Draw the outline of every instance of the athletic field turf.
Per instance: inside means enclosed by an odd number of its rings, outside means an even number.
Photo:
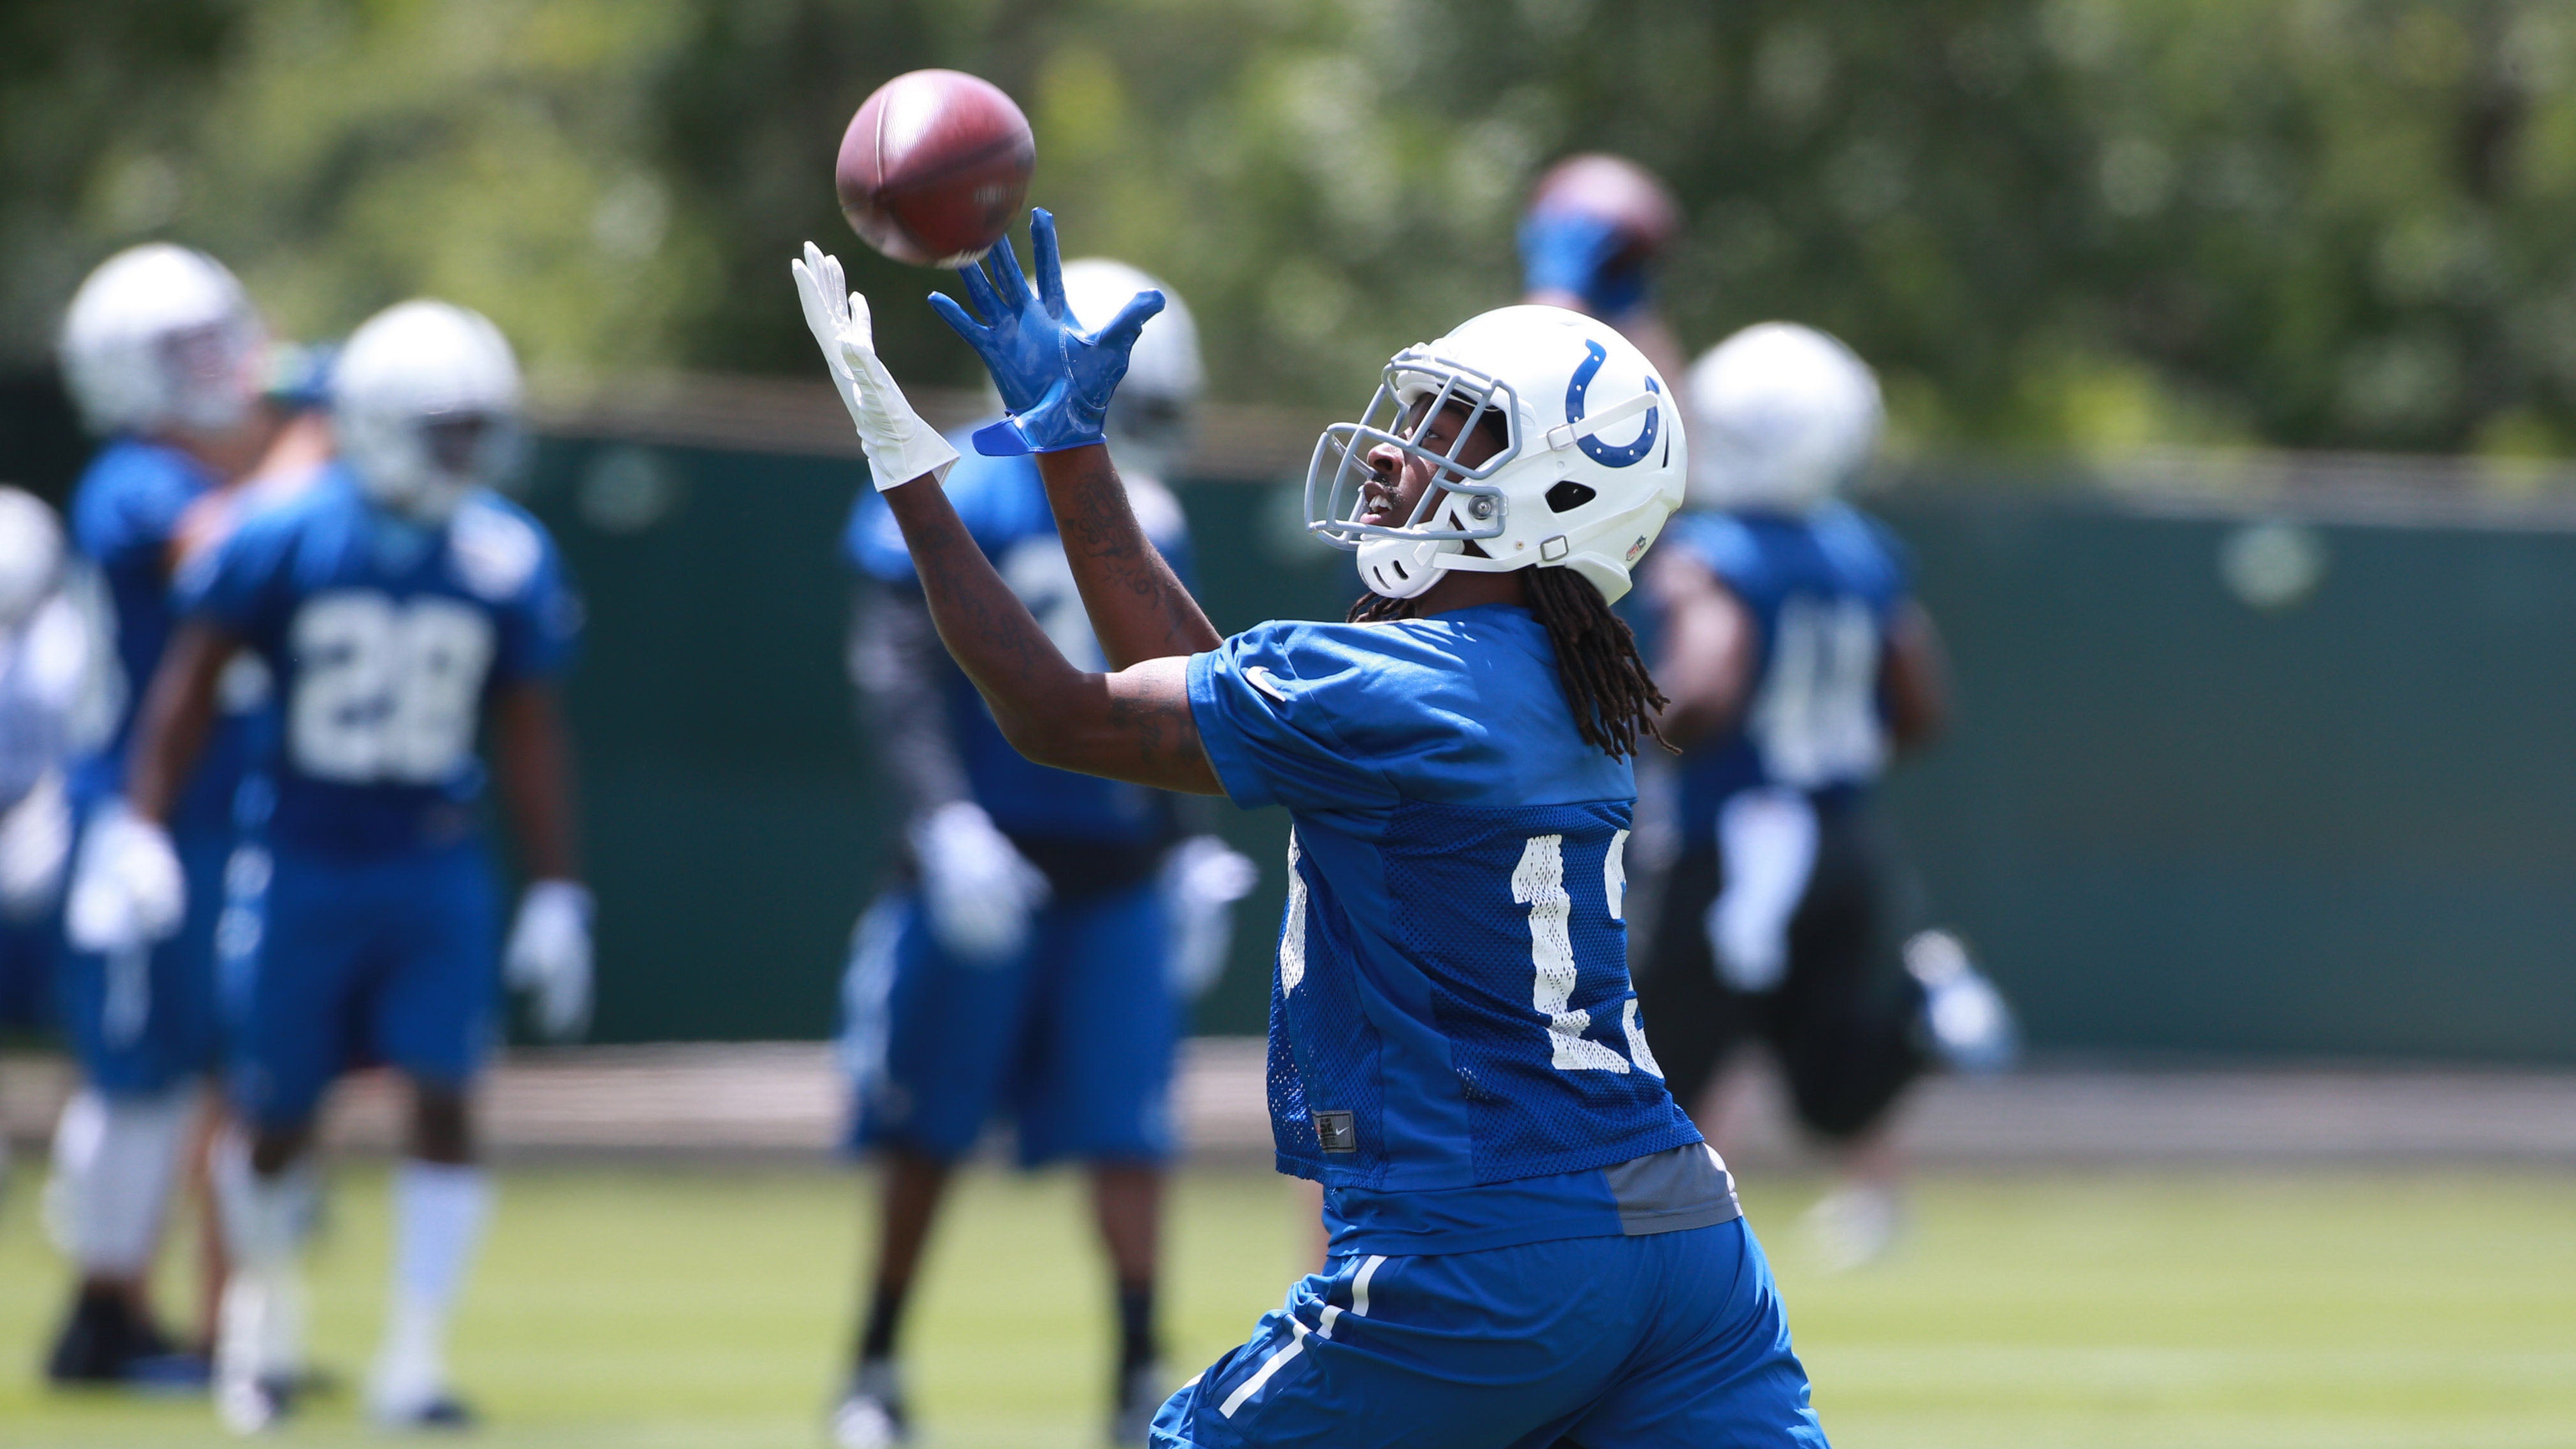
[[[2576,1442],[2576,1175],[2378,1167],[2325,1174],[2077,1173],[1932,1177],[1919,1187],[1910,1238],[1884,1265],[1837,1277],[1808,1269],[1796,1225],[1805,1187],[1756,1180],[1748,1206],[1772,1245],[1826,1426],[1842,1449],[1956,1446],[1981,1449],[2565,1446]],[[561,1167],[506,1173],[496,1227],[458,1328],[457,1373],[491,1421],[480,1445],[812,1449],[849,1320],[860,1234],[858,1179],[821,1170]],[[1072,1178],[970,1177],[939,1242],[911,1336],[917,1410],[933,1449],[1095,1445],[1102,1412],[1104,1291]],[[1193,1373],[1278,1299],[1305,1239],[1284,1184],[1245,1169],[1190,1171],[1177,1194],[1167,1321],[1175,1368]],[[32,1372],[61,1282],[35,1227],[33,1175],[25,1163],[0,1211],[0,1445],[77,1449],[219,1444],[203,1404],[46,1396]],[[382,1171],[342,1170],[316,1274],[316,1341],[323,1364],[355,1378],[372,1346],[385,1249]],[[380,1444],[343,1395],[292,1428],[289,1445]]]

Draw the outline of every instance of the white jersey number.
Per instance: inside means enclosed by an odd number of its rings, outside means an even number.
[[[1857,599],[1822,600],[1796,595],[1783,602],[1762,689],[1748,713],[1748,730],[1776,784],[1807,788],[1874,777],[1884,764],[1885,744],[1875,704],[1882,638],[1868,605]]]
[[[494,650],[493,628],[486,613],[453,599],[429,596],[399,603],[379,593],[355,591],[318,595],[297,614],[290,639],[299,674],[289,710],[289,743],[296,767],[315,778],[344,783],[436,783],[453,772],[473,747],[482,685]]]
[[[1570,935],[1572,899],[1565,882],[1562,834],[1531,836],[1510,879],[1514,902],[1527,906],[1533,966],[1533,1009],[1547,1021],[1552,1066],[1561,1071],[1603,1071],[1625,1074],[1634,1066],[1652,1075],[1661,1076],[1639,1024],[1633,995],[1626,1000],[1622,1023],[1630,1057],[1584,1035],[1591,1025],[1590,1011],[1570,1006],[1579,974]],[[1623,858],[1627,830],[1614,835],[1603,867],[1604,902],[1614,920],[1622,916],[1625,880]]]

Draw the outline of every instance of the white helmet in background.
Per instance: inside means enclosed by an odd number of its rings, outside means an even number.
[[[1435,342],[1408,347],[1393,358],[1360,421],[1327,427],[1313,455],[1305,488],[1308,529],[1338,546],[1356,550],[1362,579],[1373,592],[1393,599],[1419,596],[1445,571],[1506,572],[1535,565],[1571,567],[1614,603],[1630,588],[1630,569],[1684,498],[1688,455],[1682,422],[1651,363],[1613,327],[1578,312],[1542,305],[1516,305],[1478,315]],[[1389,444],[1432,465],[1435,482],[1403,525],[1364,524],[1370,449]],[[1458,460],[1464,441],[1489,419],[1500,419],[1506,438],[1500,451],[1472,468]],[[1452,403],[1468,407],[1471,417],[1444,451],[1426,443],[1432,420]]]
[[[0,485],[0,632],[12,631],[27,620],[60,584],[65,558],[64,531],[53,509],[32,494],[15,486]]]
[[[1165,481],[1187,451],[1196,403],[1204,390],[1205,376],[1193,316],[1178,295],[1154,277],[1120,261],[1087,257],[1064,264],[1061,273],[1067,309],[1086,330],[1107,325],[1137,292],[1160,289],[1166,300],[1164,310],[1146,322],[1130,354],[1128,370],[1115,392],[1105,421],[1108,446],[1122,470]]]
[[[1885,419],[1881,393],[1874,373],[1849,347],[1824,332],[1795,323],[1767,322],[1745,328],[1707,352],[1691,366],[1686,383],[1699,443],[1690,480],[1692,504],[1712,508],[1766,507],[1802,513],[1833,497],[1867,464],[1877,447]]]
[[[500,483],[519,461],[521,380],[512,350],[498,329],[480,314],[443,302],[417,299],[394,306],[366,322],[350,337],[337,362],[332,382],[333,412],[338,444],[365,494],[386,508],[427,523],[442,523],[474,488]]]
[[[89,429],[98,434],[151,433],[174,429],[219,434],[233,430],[249,417],[260,387],[265,333],[240,284],[226,268],[201,252],[168,243],[150,243],[120,252],[93,271],[77,291],[66,313],[59,345],[66,383]]]

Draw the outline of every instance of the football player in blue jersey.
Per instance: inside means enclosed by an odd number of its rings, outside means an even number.
[[[540,1026],[557,1036],[578,1032],[589,1010],[590,897],[577,878],[568,753],[554,682],[574,642],[579,614],[549,536],[534,519],[490,490],[518,454],[519,373],[505,339],[481,316],[438,302],[408,302],[379,315],[353,334],[333,373],[333,417],[343,460],[296,495],[254,512],[179,581],[183,621],[145,703],[118,833],[94,862],[101,894],[135,897],[175,872],[168,829],[188,767],[201,750],[226,664],[248,652],[274,672],[282,716],[259,764],[272,783],[261,851],[243,855],[228,873],[220,943],[234,1031],[229,1088],[242,1127],[217,1145],[214,1172],[237,1268],[225,1293],[217,1362],[217,1409],[236,1431],[263,1428],[285,1411],[302,1362],[294,1261],[314,1215],[313,1123],[328,1084],[351,1067],[382,1061],[408,1078],[414,1106],[406,1158],[396,1172],[394,1269],[387,1330],[369,1387],[370,1412],[388,1426],[452,1426],[467,1418],[445,1379],[444,1326],[488,1210],[489,1188],[476,1162],[467,1095],[493,1033],[497,976],[534,991]],[[475,748],[488,731],[503,802],[517,823],[518,858],[532,878],[496,973],[496,902],[476,816],[486,777]]]
[[[1882,526],[1837,497],[1874,452],[1882,413],[1871,371],[1839,341],[1804,326],[1767,322],[1739,333],[1702,357],[1687,378],[1695,431],[1691,501],[1645,576],[1659,640],[1655,670],[1673,698],[1661,721],[1665,738],[1684,749],[1673,815],[1678,842],[1641,979],[1676,1099],[1693,1106],[1735,1048],[1759,1038],[1776,1056],[1800,1122],[1843,1152],[1848,1180],[1810,1215],[1828,1262],[1851,1267],[1882,1252],[1896,1228],[1895,1158],[1884,1128],[1902,1089],[1936,1059],[1970,1071],[1998,1068],[2012,1053],[2010,1014],[1949,933],[1922,931],[1902,948],[1889,845],[1871,807],[1872,788],[1892,756],[1938,731],[1948,708],[1941,653],[1930,617],[1911,591],[1903,548]]]
[[[1522,305],[1485,314],[1391,359],[1362,418],[1327,429],[1308,472],[1309,527],[1355,553],[1367,591],[1348,623],[1275,622],[1223,639],[1144,537],[1102,444],[1104,415],[1138,331],[1162,299],[1140,294],[1095,333],[1078,329],[1064,304],[1051,219],[1037,214],[1033,289],[1006,245],[961,277],[982,321],[945,296],[932,302],[985,359],[1011,417],[974,435],[981,454],[1034,453],[1107,669],[1068,662],[989,564],[938,485],[957,453],[917,418],[873,350],[866,308],[826,258],[793,266],[807,306],[835,313],[830,363],[918,571],[939,634],[1016,749],[1054,767],[1291,811],[1291,878],[1272,991],[1270,1094],[1279,1167],[1323,1182],[1332,1259],[1155,1416],[1154,1445],[1823,1445],[1777,1293],[1724,1167],[1664,1088],[1627,980],[1622,857],[1635,795],[1629,760],[1663,700],[1610,606],[1683,494],[1684,436],[1658,374],[1616,330],[1570,310]]]
[[[1222,965],[1232,901],[1250,889],[1253,866],[1209,835],[1183,838],[1176,799],[1160,790],[1034,764],[1015,751],[939,642],[904,539],[884,501],[868,489],[853,511],[844,549],[860,577],[849,662],[884,776],[905,812],[908,878],[861,919],[845,984],[843,1041],[857,1100],[852,1145],[880,1153],[886,1172],[874,1285],[832,1432],[839,1449],[880,1449],[908,1432],[896,1347],[904,1307],[948,1174],[997,1112],[1013,1119],[1023,1167],[1071,1158],[1089,1165],[1098,1228],[1112,1264],[1120,1338],[1113,1384],[1112,1440],[1135,1442],[1170,1385],[1158,1366],[1154,1324],[1162,1171],[1173,1145],[1166,1103],[1186,999]],[[1175,300],[1141,332],[1105,431],[1133,509],[1153,547],[1180,573],[1188,572],[1186,520],[1162,481],[1184,448],[1203,373],[1191,316]],[[945,485],[976,544],[1061,651],[1092,669],[1103,664],[1036,467],[1027,456],[973,457]],[[1107,319],[1154,279],[1120,262],[1086,258],[1062,268],[1068,307]]]
[[[55,914],[68,856],[72,824],[64,784],[74,712],[80,701],[90,659],[85,622],[62,588],[66,550],[63,530],[52,509],[26,490],[0,484],[0,1036],[42,1032],[50,1022],[51,980],[57,953]],[[0,1190],[5,1190],[10,1158],[5,1134],[0,1134]]]
[[[55,1383],[203,1379],[203,1358],[175,1352],[148,1312],[144,1285],[197,1111],[197,1083],[217,1065],[213,943],[222,872],[237,838],[235,815],[247,742],[262,701],[256,677],[248,678],[177,799],[169,821],[180,870],[129,897],[72,891],[65,910],[56,1007],[82,1068],[82,1088],[65,1114],[55,1150],[55,1216],[80,1278],[78,1295],[47,1364]],[[87,277],[68,308],[60,344],[65,381],[89,428],[107,441],[76,487],[69,514],[84,594],[96,603],[113,652],[105,702],[113,718],[70,768],[68,791],[84,857],[114,839],[127,811],[121,792],[138,699],[159,661],[173,623],[169,594],[183,516],[251,470],[271,443],[272,420],[258,402],[265,332],[232,274],[204,254],[157,242],[117,254]]]

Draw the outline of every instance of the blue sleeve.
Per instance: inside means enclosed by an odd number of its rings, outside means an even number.
[[[1352,809],[1393,804],[1399,795],[1381,766],[1346,743],[1349,725],[1362,722],[1372,706],[1368,658],[1317,625],[1275,621],[1253,628],[1189,660],[1188,685],[1194,719],[1216,774],[1231,800],[1247,809],[1274,803],[1298,810]]]
[[[527,583],[496,611],[497,639],[491,677],[497,683],[552,679],[569,666],[582,624],[582,606],[551,537],[531,519],[543,543],[542,557]]]

